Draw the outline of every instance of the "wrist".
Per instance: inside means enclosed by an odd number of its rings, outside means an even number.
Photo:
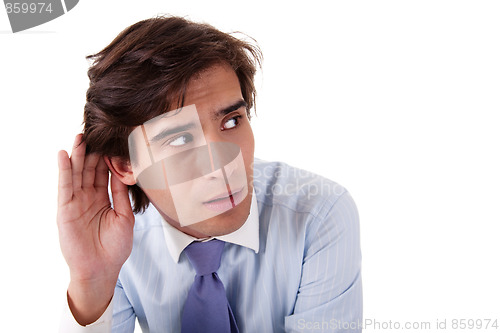
[[[76,280],[72,279],[68,287],[67,295],[69,307],[75,319],[80,325],[84,326],[92,323],[99,319],[108,306],[114,294],[114,290],[117,280],[117,276],[116,278],[96,280],[88,281],[90,280]]]

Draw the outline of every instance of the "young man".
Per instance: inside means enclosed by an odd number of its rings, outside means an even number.
[[[89,70],[90,83],[84,117],[84,133],[76,137],[71,159],[63,150],[58,155],[59,171],[58,223],[61,248],[70,269],[71,280],[68,289],[68,306],[61,325],[61,332],[133,332],[136,316],[144,332],[303,332],[308,331],[359,332],[362,315],[361,260],[357,209],[347,191],[336,183],[281,163],[270,163],[254,159],[254,140],[249,120],[255,97],[253,79],[261,55],[257,48],[209,26],[174,17],[161,17],[140,22],[126,29],[105,49],[90,58],[95,61]],[[113,203],[108,195],[109,171]]]

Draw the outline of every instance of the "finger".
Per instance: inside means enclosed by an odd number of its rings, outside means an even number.
[[[58,206],[61,206],[67,203],[71,200],[73,195],[72,176],[71,164],[67,152],[63,150],[58,152],[58,166],[59,170],[58,191]]]
[[[105,190],[106,192],[108,191],[109,171],[108,167],[105,162],[103,157],[101,156],[100,155],[95,171],[95,178],[94,185],[96,189]]]
[[[115,213],[121,217],[125,217],[129,222],[133,223],[134,219],[130,199],[128,193],[128,189],[127,185],[123,184],[114,174],[111,174],[111,187],[113,202]]]
[[[96,175],[96,167],[98,163],[100,156],[97,154],[90,154],[85,157],[83,169],[82,182],[82,186],[83,188],[94,187],[94,182]]]
[[[73,191],[81,190],[82,182],[82,174],[85,156],[85,143],[82,142],[82,134],[78,134],[75,139],[71,156],[70,160],[71,162],[72,173]]]

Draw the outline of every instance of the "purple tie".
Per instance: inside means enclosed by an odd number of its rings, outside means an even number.
[[[239,332],[231,309],[226,296],[224,287],[216,272],[219,269],[222,252],[225,242],[215,239],[207,242],[193,242],[185,248],[185,252],[196,271],[195,279],[189,291],[182,315],[182,333],[194,333],[198,332],[211,333],[237,333]]]

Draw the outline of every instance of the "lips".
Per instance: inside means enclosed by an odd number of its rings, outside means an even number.
[[[209,203],[223,199],[226,199],[232,195],[236,195],[239,192],[243,190],[243,186],[239,189],[234,191],[235,192],[227,191],[226,191],[219,195],[215,196],[208,200],[202,203]]]
[[[230,209],[239,204],[244,198],[245,191],[246,187],[245,186],[233,192],[230,191],[213,197],[207,201],[203,202],[203,206],[210,210],[222,212]]]

